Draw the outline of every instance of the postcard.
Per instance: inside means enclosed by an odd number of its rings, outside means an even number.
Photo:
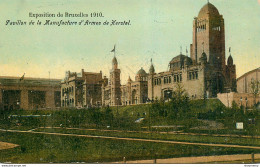
[[[166,164],[209,165],[218,164],[246,166],[257,166],[260,161],[260,134],[259,123],[260,99],[259,95],[260,29],[260,0],[127,0],[123,1],[115,0],[16,0],[12,1],[2,0],[0,4],[0,120],[0,162],[3,167],[15,165],[19,166],[70,164]]]

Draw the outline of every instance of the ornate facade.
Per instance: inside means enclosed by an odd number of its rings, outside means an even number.
[[[220,15],[216,7],[210,3],[208,3],[202,7],[197,17],[194,18],[193,25],[193,42],[190,46],[190,58],[186,55],[181,54],[173,58],[169,63],[169,71],[158,73],[153,72],[155,71],[150,71],[148,79],[148,95],[149,99],[160,98],[166,99],[169,98],[174,90],[177,83],[181,83],[191,98],[216,97],[218,93],[229,91],[236,91],[236,68],[233,63],[233,59],[231,53],[226,64],[225,55],[225,35],[224,20],[222,15]],[[152,68],[154,68],[152,64]]]
[[[110,73],[110,81],[103,86],[103,92],[102,101],[104,105],[125,105],[145,103],[150,100],[159,99],[170,99],[175,89],[177,84],[180,84],[187,92],[191,99],[197,98],[216,97],[218,93],[236,91],[236,67],[233,63],[233,59],[231,55],[231,50],[227,62],[225,56],[225,32],[224,19],[215,6],[210,3],[205,4],[199,12],[198,17],[195,17],[193,23],[193,34],[192,43],[190,46],[190,56],[181,53],[169,62],[169,70],[164,72],[155,73],[155,69],[152,61],[148,74],[141,68],[138,72],[133,82],[129,76],[127,84],[121,86],[120,81],[120,71],[117,67],[117,61],[115,57],[113,58],[112,65],[112,69]]]
[[[121,88],[122,95],[121,97],[122,105],[126,105],[137,104],[145,103],[147,102],[148,94],[148,75],[142,67],[137,73],[135,77],[135,81],[132,81],[130,77],[129,78],[126,85],[122,85]]]
[[[102,74],[101,70],[100,73],[86,72],[82,69],[81,73],[72,72],[68,71],[67,70],[65,78],[61,83],[61,106],[64,107],[81,107],[100,106],[101,104],[101,88],[102,84],[104,81],[104,79],[102,79]]]

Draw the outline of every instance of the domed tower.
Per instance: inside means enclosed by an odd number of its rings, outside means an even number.
[[[149,69],[148,82],[148,86],[149,84],[148,89],[148,98],[151,100],[155,99],[154,98],[154,80],[155,70],[154,66],[152,62],[152,58],[151,60],[151,64]]]
[[[112,69],[117,69],[118,67],[118,63],[116,57],[114,55],[114,58],[112,60]]]
[[[220,15],[218,9],[212,4],[208,2],[207,4],[202,7],[198,15],[198,17],[195,17],[193,23],[193,42],[191,45],[191,58],[197,63],[201,62],[200,61],[200,57],[204,51],[207,56],[207,61],[214,69],[219,71],[223,71],[225,67],[225,37],[224,20],[222,15]]]
[[[148,75],[142,67],[137,73],[135,77],[135,81],[147,81],[147,75]]]
[[[114,55],[114,58],[112,60],[112,69],[110,73],[110,77],[111,91],[111,104],[112,106],[116,105],[120,105],[121,103],[121,91],[120,86],[121,88],[120,78],[120,74],[121,72],[119,68],[118,70],[118,63],[116,58]]]
[[[233,64],[233,59],[231,55],[228,57],[227,65],[230,66],[234,65]]]
[[[152,74],[156,73],[155,72],[155,69],[152,63],[149,69],[149,73]]]
[[[226,79],[227,85],[225,86],[231,90],[226,90],[229,92],[231,91],[236,92],[237,88],[236,81],[236,67],[233,63],[233,59],[231,55],[231,48],[229,49],[230,53],[230,54],[227,61],[226,72]]]

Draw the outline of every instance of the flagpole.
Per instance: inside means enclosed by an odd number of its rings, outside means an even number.
[[[116,46],[115,44],[114,49],[114,58],[116,55],[116,48],[115,50]]]

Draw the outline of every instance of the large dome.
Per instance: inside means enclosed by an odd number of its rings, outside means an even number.
[[[141,68],[137,73],[137,75],[146,76],[147,74],[143,68]]]
[[[210,17],[219,16],[219,12],[217,8],[212,4],[210,3],[208,3],[202,7],[198,15],[199,18],[207,17],[209,15]]]

